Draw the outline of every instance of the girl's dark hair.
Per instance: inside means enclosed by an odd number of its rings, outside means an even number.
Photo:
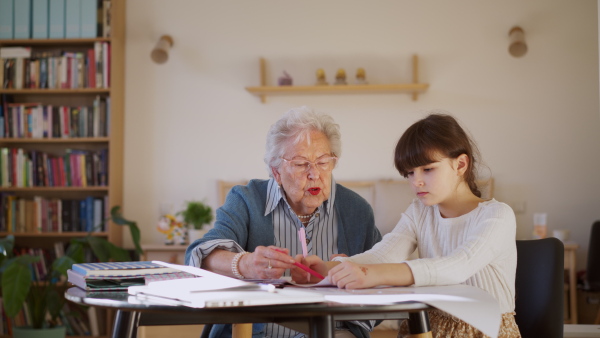
[[[466,154],[469,158],[468,166],[464,175],[464,179],[474,195],[481,198],[481,193],[478,188],[476,183],[477,173],[476,164],[479,160],[479,151],[474,143],[460,125],[452,116],[444,114],[431,114],[425,118],[416,122],[405,131],[398,142],[395,149],[395,167],[403,177],[407,177],[409,172],[415,168],[429,164],[439,160],[438,155],[452,159],[456,158],[462,154]]]

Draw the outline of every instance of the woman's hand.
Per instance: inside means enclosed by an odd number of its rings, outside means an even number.
[[[331,262],[326,262],[322,260],[316,255],[312,255],[305,258],[301,255],[296,255],[295,258],[296,262],[300,263],[314,270],[324,276],[326,275],[329,268],[327,264]],[[314,276],[302,269],[298,267],[294,266],[291,270],[291,276],[294,282],[301,284],[313,283],[317,283],[321,281],[321,279]]]
[[[263,246],[257,246],[254,252],[245,255],[240,259],[239,264],[240,273],[246,278],[257,279],[278,279],[284,274],[285,270],[293,267],[294,260],[288,254],[289,250],[272,246],[267,247]]]
[[[375,266],[358,264],[352,262],[346,261],[332,268],[329,272],[329,276],[332,283],[342,289],[354,289],[367,288],[379,285],[375,271]]]

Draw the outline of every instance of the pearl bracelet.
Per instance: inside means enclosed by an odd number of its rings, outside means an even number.
[[[243,255],[250,253],[248,252],[243,251],[238,253],[237,253],[234,257],[231,262],[231,269],[235,277],[239,279],[245,279],[245,278],[240,272],[238,268],[239,262],[239,261]]]

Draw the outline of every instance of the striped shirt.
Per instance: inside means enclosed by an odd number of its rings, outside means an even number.
[[[291,257],[302,253],[302,246],[297,232],[303,225],[285,198],[282,190],[272,177],[268,184],[264,216],[272,215],[274,234],[275,246],[289,249]],[[318,207],[308,223],[305,227],[308,255],[316,255],[325,261],[329,260],[330,256],[338,253],[337,241],[338,237],[338,226],[337,215],[334,208],[336,187],[334,179],[332,178],[330,195],[328,199]],[[240,245],[229,239],[206,241],[194,249],[190,263],[200,268],[202,259],[207,256],[216,248],[237,252],[245,251]],[[279,338],[302,337],[306,335],[273,323],[268,323],[266,329],[266,337]],[[375,321],[353,321],[352,323],[359,325],[371,332]],[[336,327],[343,328],[343,322],[337,322]],[[289,270],[283,275],[290,276]]]

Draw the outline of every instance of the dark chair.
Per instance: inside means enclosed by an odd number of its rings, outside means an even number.
[[[515,285],[516,292],[515,307],[516,314],[515,319],[523,338],[537,337],[554,338],[563,338],[564,304],[564,244],[556,238],[548,238],[535,240],[517,240],[517,267]]]
[[[587,292],[596,293],[600,293],[600,219],[592,225],[588,250],[587,265],[586,277],[585,278],[583,290]],[[593,324],[600,324],[600,309]],[[591,296],[586,299],[590,303],[593,298],[599,298],[597,297]]]

